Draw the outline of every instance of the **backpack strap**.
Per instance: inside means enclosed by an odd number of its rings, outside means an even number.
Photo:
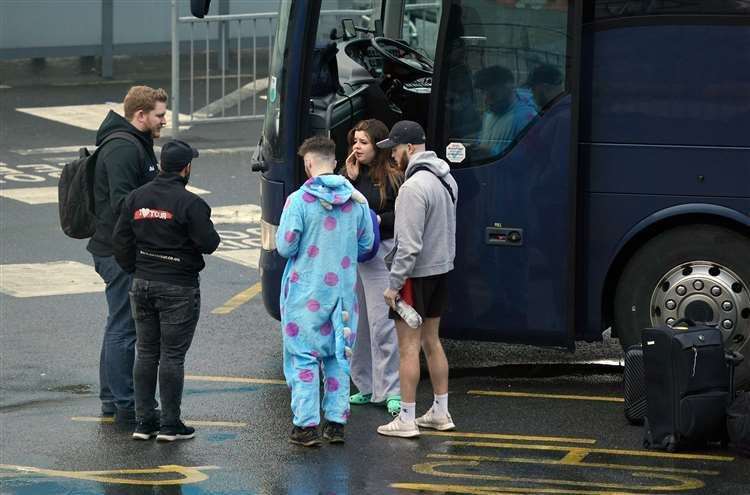
[[[143,145],[138,138],[134,136],[130,133],[123,131],[117,131],[107,136],[97,148],[95,153],[98,153],[103,147],[107,143],[113,140],[118,139],[122,139],[130,142],[135,145],[138,151],[139,157],[142,164],[145,162],[145,151]]]
[[[448,183],[441,177],[435,174],[433,170],[426,166],[419,166],[414,168],[411,175],[413,176],[416,172],[423,171],[427,171],[434,175],[442,184],[446,189],[450,196],[452,204],[456,203],[455,195],[452,189]]]

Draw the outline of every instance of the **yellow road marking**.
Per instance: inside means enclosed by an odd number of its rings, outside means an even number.
[[[466,472],[449,472],[438,470],[438,468],[455,466],[475,468],[481,464],[476,461],[442,461],[440,462],[430,462],[414,465],[412,469],[418,474],[450,478],[462,478],[486,481],[503,481],[517,483],[553,486],[558,485],[565,487],[599,488],[620,490],[673,491],[693,490],[705,486],[701,480],[669,474],[653,473],[631,473],[632,477],[677,482],[672,484],[654,485],[622,484],[589,480],[583,481],[548,478],[519,478],[503,475],[477,474]],[[525,487],[532,492],[537,493],[537,488]]]
[[[477,456],[442,454],[428,454],[428,458],[454,459],[461,460],[469,460],[493,462],[507,462],[511,463],[572,466],[590,468],[590,467],[621,470],[626,470],[642,472],[659,472],[717,476],[721,473],[719,471],[711,470],[690,469],[635,465],[582,462],[582,459],[577,461],[567,456],[560,460],[535,458],[507,457]]]
[[[220,469],[218,466],[204,466],[188,467],[176,465],[166,465],[145,469],[127,469],[104,471],[69,471],[55,470],[32,467],[0,464],[0,470],[9,470],[24,475],[42,475],[52,477],[58,477],[118,484],[139,485],[178,485],[201,482],[207,480],[208,476],[201,471]],[[175,479],[144,479],[118,478],[111,475],[146,475],[151,474],[160,475],[174,473],[183,477]]]
[[[224,315],[233,311],[243,304],[247,302],[261,292],[261,284],[259,282],[249,288],[235,295],[222,305],[211,312],[213,314]]]
[[[733,457],[699,454],[688,454],[647,451],[626,450],[612,449],[586,448],[589,453],[598,454],[606,454],[624,456],[646,457],[670,459],[701,460],[723,462],[731,462],[736,459]],[[445,444],[452,445],[512,449],[541,450],[563,452],[569,452],[572,448],[554,445],[537,445],[506,443],[480,442],[449,441]]]
[[[215,421],[201,420],[185,420],[185,425],[198,426],[243,428],[249,425],[243,422]],[[97,417],[77,416],[69,418],[73,421],[84,422],[93,422],[109,424],[114,423],[114,417]]]
[[[286,385],[286,381],[277,379],[265,379],[246,377],[220,376],[196,375],[185,375],[185,380],[195,381],[214,382],[244,383],[261,384]]]
[[[445,494],[482,495],[519,494],[527,495],[532,494],[567,495],[640,495],[644,492],[623,491],[621,488],[614,491],[606,490],[589,490],[573,489],[514,487],[465,485],[442,484],[435,483],[393,483],[388,486],[396,489]],[[687,490],[701,487],[705,485],[701,484],[694,488],[679,488],[682,490]]]
[[[434,431],[421,431],[421,436],[432,436],[470,438],[479,438],[503,440],[534,441],[572,443],[585,444],[595,444],[597,440],[590,439],[567,437],[530,436],[513,435],[505,434],[483,433],[446,432]]]
[[[472,395],[507,397],[541,398],[546,399],[579,400],[613,402],[621,403],[624,402],[624,398],[617,397],[599,396],[566,395],[556,394],[542,394],[536,393],[514,392],[493,391],[485,390],[471,390],[466,393]]]

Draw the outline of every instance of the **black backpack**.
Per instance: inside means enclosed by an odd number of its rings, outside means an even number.
[[[727,425],[730,447],[742,455],[750,457],[750,392],[742,392],[731,404],[727,410]]]
[[[116,139],[124,139],[136,145],[141,162],[145,160],[143,147],[138,138],[127,132],[115,132],[108,136],[92,154],[85,148],[79,149],[79,158],[66,164],[62,170],[58,185],[58,203],[61,228],[66,235],[72,238],[79,239],[89,238],[95,233],[96,225],[94,190],[94,185],[97,155],[107,142]]]

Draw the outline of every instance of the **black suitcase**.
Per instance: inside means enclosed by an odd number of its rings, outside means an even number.
[[[624,361],[624,374],[623,378],[624,386],[624,413],[626,418],[630,424],[638,425],[643,424],[647,406],[646,399],[646,391],[644,378],[643,355],[642,345],[639,344],[629,347],[625,354]]]
[[[726,421],[726,409],[733,395],[733,366],[726,356],[720,330],[715,327],[696,325],[689,321],[678,321],[675,325],[687,323],[688,327],[678,328],[663,327],[645,329],[642,336],[647,403],[646,428],[644,447],[674,451],[681,447],[704,445],[709,442],[727,442]]]

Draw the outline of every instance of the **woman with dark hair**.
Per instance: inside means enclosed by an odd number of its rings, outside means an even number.
[[[358,122],[348,134],[350,153],[341,172],[367,198],[370,208],[376,212],[379,223],[381,243],[377,255],[369,261],[357,264],[362,288],[358,293],[364,296],[367,318],[361,318],[351,364],[351,377],[359,392],[350,397],[350,404],[385,403],[390,414],[398,414],[400,410],[399,360],[398,343],[394,321],[388,318],[388,309],[382,295],[388,285],[388,273],[383,258],[393,247],[394,210],[397,191],[403,181],[403,175],[392,161],[389,150],[377,148],[376,143],[387,138],[389,131],[385,124],[375,118]]]

